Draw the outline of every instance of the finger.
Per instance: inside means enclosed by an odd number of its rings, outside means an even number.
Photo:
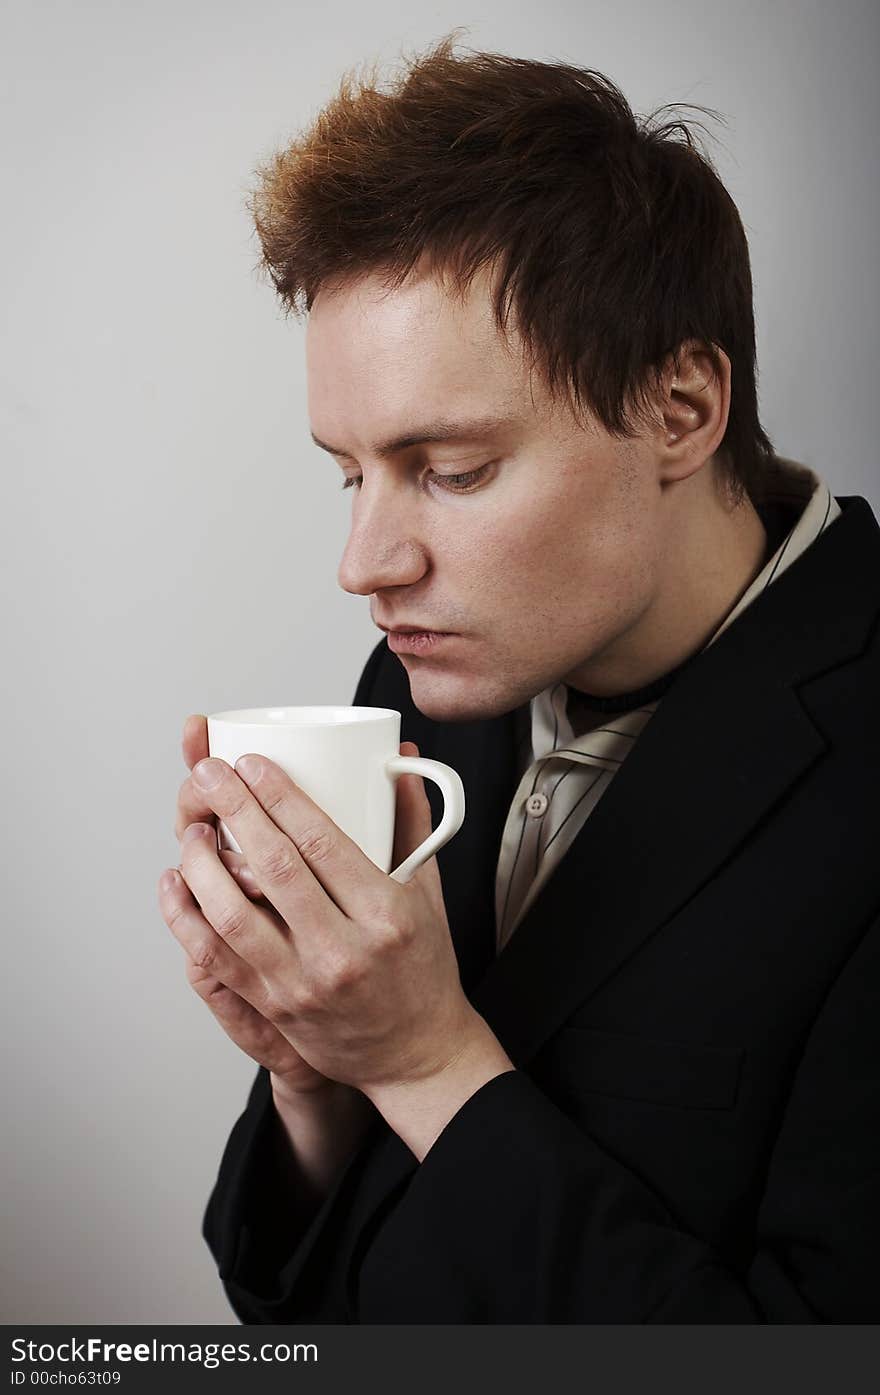
[[[234,876],[244,892],[253,900],[259,899],[264,895],[243,855],[227,849],[221,849],[218,855],[229,872]]]
[[[263,979],[274,984],[289,975],[297,957],[291,942],[289,928],[271,905],[255,902],[247,896],[219,858],[214,831],[196,823],[188,828],[181,844],[180,873],[198,905],[204,918],[222,942]],[[229,984],[225,975],[218,970],[216,975]]]
[[[224,761],[207,761],[193,768],[194,783],[203,771],[220,777],[204,794],[235,838],[266,897],[296,932],[300,925],[327,924],[328,898],[332,907],[353,918],[364,908],[364,900],[384,885],[384,874],[311,798],[268,758],[255,755],[256,771],[245,775],[240,758],[235,771]]]
[[[258,1011],[269,1003],[264,979],[248,962],[242,959],[214,928],[202,911],[185,879],[177,869],[168,869],[171,873],[170,884],[166,884],[166,873],[160,880],[158,891],[159,906],[164,920],[193,965],[204,974],[216,978],[226,987],[240,995]]]
[[[208,970],[197,965],[190,958],[185,959],[185,971],[189,982],[197,994],[211,1009],[217,1018],[230,1026],[236,1013],[233,1004],[242,1004],[250,1013],[255,1014],[256,1010],[237,993],[224,984]]]
[[[249,1003],[212,974],[187,960],[186,965],[187,978],[196,993],[207,1006],[231,1040],[242,1050],[270,1070],[290,1069],[292,1049],[276,1028]]]
[[[183,729],[182,746],[184,759],[189,769],[200,760],[209,756],[207,717],[203,714],[191,714],[185,720]]]
[[[194,783],[190,775],[182,783],[178,793],[174,831],[176,839],[181,840],[184,831],[189,824],[200,822],[214,823],[215,816],[203,793]]]

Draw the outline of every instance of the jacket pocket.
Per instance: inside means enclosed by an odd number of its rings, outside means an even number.
[[[640,1102],[694,1109],[730,1109],[735,1105],[744,1053],[742,1048],[687,1043],[578,1026],[562,1027],[553,1042],[553,1049],[542,1071],[548,1083],[559,1087],[565,1095],[576,1099],[584,1094],[597,1093]]]

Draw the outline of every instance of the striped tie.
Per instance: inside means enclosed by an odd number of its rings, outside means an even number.
[[[657,704],[601,720],[603,724],[575,738],[565,709],[567,690],[560,682],[552,693],[554,720],[547,752],[524,773],[510,809],[502,840],[512,850],[512,871],[507,883],[496,888],[497,947],[500,951],[579,829],[598,802],[655,709]]]

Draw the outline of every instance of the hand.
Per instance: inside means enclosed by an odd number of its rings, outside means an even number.
[[[273,1077],[273,1088],[292,1096],[316,1091],[333,1084],[307,1064],[271,1023],[240,995],[225,985],[207,967],[188,958],[185,965],[188,981],[234,1043],[257,1063],[269,1070]],[[186,924],[189,933],[205,942],[207,929],[200,911],[186,884],[177,871],[174,886],[167,891],[160,888],[159,903],[165,921],[177,934]],[[182,784],[178,796],[175,836],[180,839],[190,824],[214,826],[214,814],[196,785],[188,777]],[[182,746],[184,758],[189,768],[208,755],[207,721],[202,714],[192,714],[184,723]],[[242,855],[229,850],[221,850],[217,855],[248,897],[260,899],[263,895]]]
[[[405,885],[383,873],[279,767],[265,757],[256,756],[257,771],[246,781],[224,761],[211,761],[193,768],[194,785],[203,771],[219,773],[219,783],[202,791],[207,806],[229,826],[266,898],[259,905],[249,899],[219,857],[213,832],[202,838],[192,826],[182,848],[181,874],[200,908],[198,915],[179,916],[169,925],[194,962],[269,1021],[291,1047],[320,1074],[365,1091],[438,1076],[490,1032],[462,992],[435,858],[429,859]],[[408,775],[398,778],[394,866],[423,841],[431,829],[430,809],[421,776]],[[413,743],[402,743],[401,754],[418,754]]]

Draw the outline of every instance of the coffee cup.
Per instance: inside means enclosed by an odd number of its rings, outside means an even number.
[[[283,770],[381,870],[403,883],[460,829],[466,812],[462,779],[452,767],[427,757],[399,754],[401,714],[395,710],[369,707],[327,705],[264,707],[221,712],[207,716],[209,754],[233,766],[240,756],[252,752],[264,755]],[[437,827],[394,871],[390,870],[393,849],[397,776],[411,772],[437,783],[442,793],[445,807]],[[218,819],[218,848],[243,853],[225,824]]]

